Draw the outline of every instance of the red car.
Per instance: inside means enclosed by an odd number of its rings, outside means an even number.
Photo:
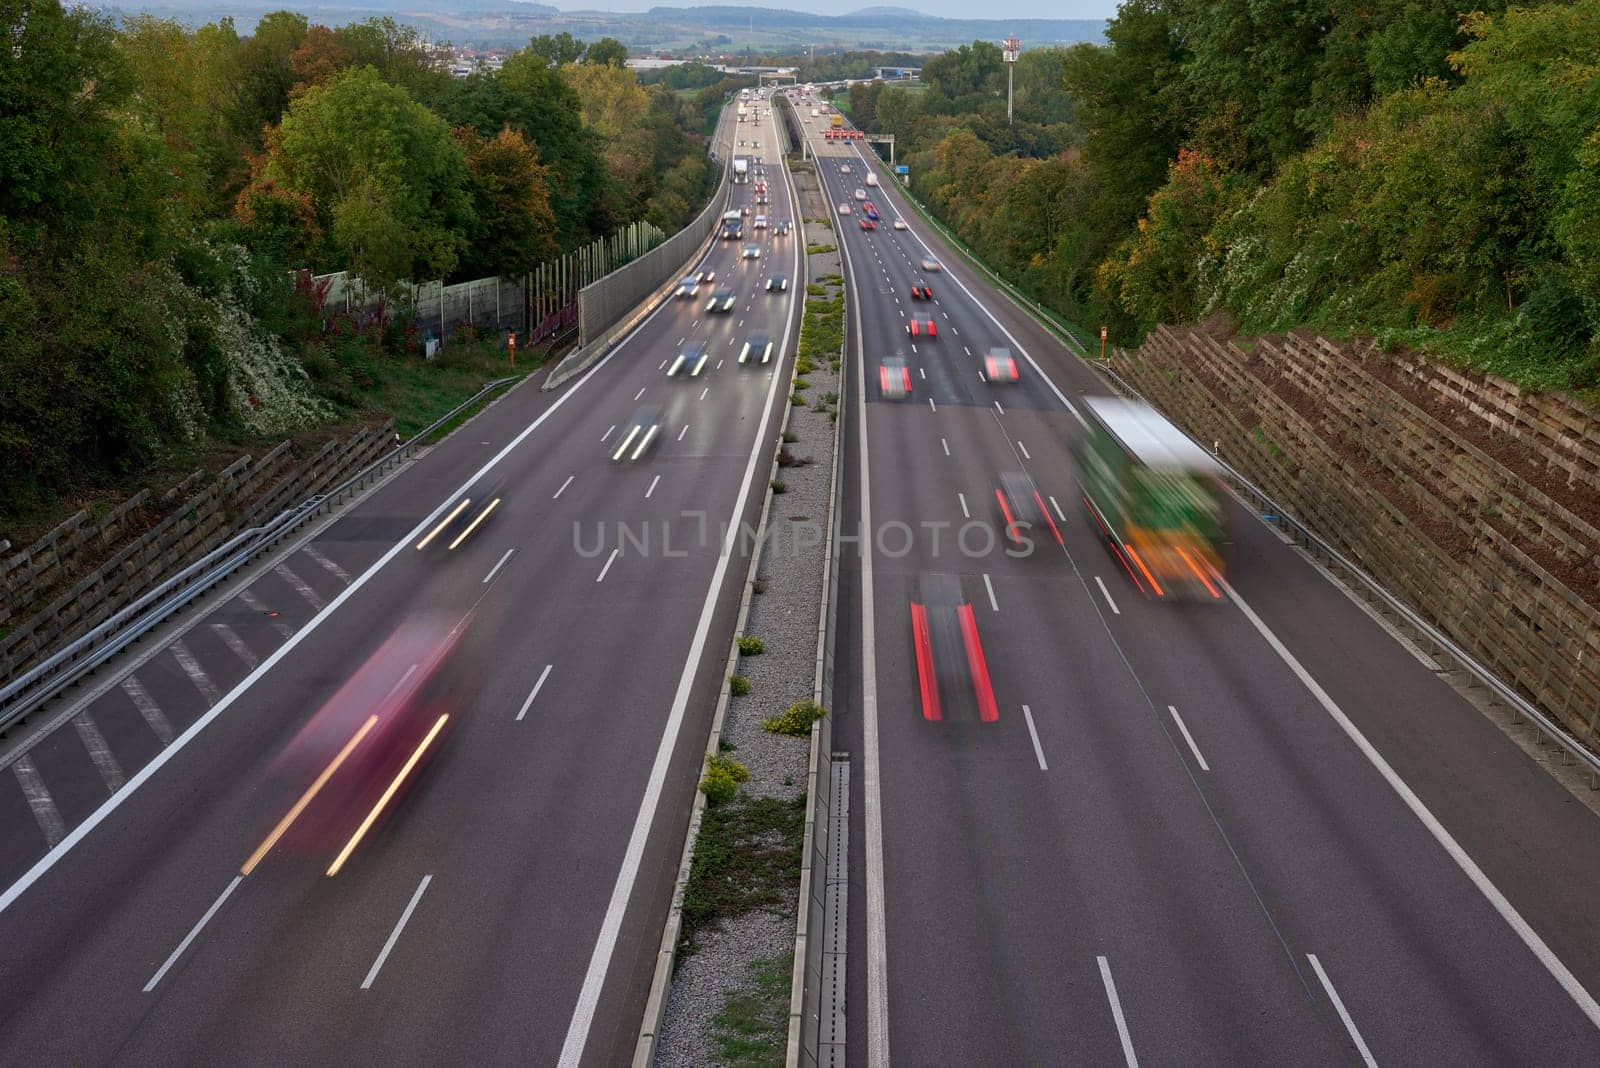
[[[984,361],[987,381],[994,383],[1015,383],[1020,379],[1016,361],[1008,348],[994,347],[989,349]]]
[[[913,317],[907,324],[908,333],[912,337],[926,336],[931,339],[936,339],[938,335],[936,323],[933,319],[919,320]]]
[[[910,295],[913,300],[932,300],[931,287],[923,286],[919,287],[914,285],[910,287]]]
[[[876,229],[876,224],[871,218],[862,218],[860,221],[860,226],[863,231],[872,231]]]
[[[885,358],[880,365],[880,394],[886,399],[902,399],[910,396],[912,391],[912,382],[908,367],[902,358]]]

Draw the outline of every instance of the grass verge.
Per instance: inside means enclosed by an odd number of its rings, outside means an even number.
[[[747,962],[744,982],[726,995],[722,1009],[713,1019],[711,1029],[717,1062],[730,1068],[777,1068],[785,1063],[788,1023],[788,1007],[793,953]]]
[[[804,796],[788,799],[739,796],[725,803],[706,807],[683,897],[683,921],[676,960],[679,965],[696,951],[698,933],[726,920],[757,909],[771,909],[785,904],[786,895],[799,880],[805,809]]]

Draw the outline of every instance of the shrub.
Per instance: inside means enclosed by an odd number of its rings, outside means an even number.
[[[784,431],[782,435],[782,441],[787,444],[797,443],[798,439],[798,434],[792,431]]]
[[[802,376],[811,373],[815,370],[815,364],[808,356],[801,356],[796,360],[795,372],[797,376]]]
[[[826,714],[826,709],[809,699],[793,703],[784,713],[764,720],[763,727],[767,732],[796,737],[804,737],[809,735],[812,724]]]
[[[794,386],[797,391],[810,388],[811,384],[808,379],[801,377],[797,377],[794,382]]]
[[[770,486],[773,494],[779,494],[786,493],[788,488],[785,481],[776,479],[771,481]]]
[[[760,637],[746,635],[738,639],[738,647],[741,654],[748,656],[761,655],[764,651],[764,643]]]
[[[729,677],[729,688],[731,696],[738,697],[746,695],[751,691],[751,683],[745,675],[735,674]]]

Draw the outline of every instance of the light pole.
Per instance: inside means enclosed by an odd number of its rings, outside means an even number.
[[[1003,40],[1003,60],[1007,66],[1008,78],[1007,117],[1009,126],[1013,121],[1014,81],[1014,69],[1020,53],[1020,40],[1014,36],[1010,36]]]

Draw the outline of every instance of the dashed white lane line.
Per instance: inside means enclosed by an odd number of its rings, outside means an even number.
[[[249,588],[239,591],[239,600],[253,611],[268,616],[272,614],[268,606],[257,597]],[[280,620],[274,620],[271,625],[276,632],[286,639],[292,636],[293,628],[288,624]]]
[[[619,548],[614,548],[611,553],[601,571],[595,581],[598,583],[604,579],[612,564],[618,555],[620,550]]]
[[[174,737],[173,729],[159,707],[135,676],[130,675],[121,681],[121,687],[134,704],[136,708],[158,738],[163,746],[170,745]]]
[[[925,368],[919,368],[919,373],[922,379],[926,381],[926,375]]]
[[[677,441],[682,441],[689,428],[690,424],[685,424],[677,437]]]
[[[703,389],[702,393],[698,399],[703,401],[709,393],[709,385]]]
[[[936,412],[937,410],[933,398],[929,398],[930,409]]]
[[[941,436],[941,443],[945,455],[950,456],[951,454],[947,439]]]
[[[965,354],[969,356],[973,355],[969,347],[963,346]]]
[[[614,424],[610,426],[601,439],[601,443],[605,443],[618,427]]]
[[[223,623],[210,624],[210,628],[213,632],[250,670],[254,670],[259,664],[259,659],[231,626]]]
[[[1025,459],[1031,460],[1031,456],[1023,443],[1019,440],[1017,443],[1019,449]]]
[[[641,387],[634,399],[636,401],[640,399],[643,395],[646,387]]]
[[[211,705],[221,700],[221,693],[203,669],[192,653],[181,640],[176,640],[171,643],[170,648],[174,658],[187,676]]]
[[[143,992],[148,993],[152,991],[172,966],[181,956],[205,926],[214,916],[243,880],[243,875],[236,875],[224,890],[188,933],[178,946],[143,988]]]
[[[994,401],[995,407],[998,413],[1003,416],[1005,414],[1004,410],[999,401]]]
[[[998,604],[989,574],[985,572],[982,576],[988,597],[990,601],[992,610],[998,612]]]
[[[664,370],[668,361],[664,359],[658,367],[658,370]]]
[[[513,554],[516,551],[514,547],[506,550],[502,556],[486,575],[482,581],[482,584],[489,584]]]
[[[971,518],[971,515],[963,493],[958,492],[958,498],[963,514],[964,518]]]
[[[1137,1068],[1138,1063],[1133,1047],[1129,1031],[1107,958],[1099,955],[1097,959],[1100,972],[1113,1015],[1124,1056],[1128,1068]]]
[[[351,580],[349,573],[338,564],[324,554],[313,545],[307,544],[302,551],[326,571],[334,576],[347,585]]]
[[[1169,711],[1200,767],[1204,771],[1209,771],[1209,767],[1197,746],[1189,730],[1179,714],[1175,706],[1169,705]]]
[[[1049,496],[1048,498],[1059,519],[1064,522],[1067,520],[1061,508],[1053,496]]]
[[[274,571],[294,588],[307,603],[316,611],[320,613],[326,606],[325,601],[300,577],[285,565],[281,563],[274,567]]]
[[[1362,1058],[1367,1068],[1376,1068],[1376,1062],[1343,1002],[1327,975],[1316,955],[1307,953],[1307,957],[1311,964]]]
[[[1048,767],[1029,706],[1025,703],[1022,707],[1038,763],[1041,771],[1047,771]]]
[[[73,718],[73,724],[93,762],[111,792],[120,789],[126,779],[108,744],[90,715],[86,711]]]
[[[986,382],[987,380],[984,372],[980,370],[977,374],[981,382]]]
[[[553,665],[547,664],[544,668],[521,707],[515,719],[520,722],[524,718],[551,672]]]
[[[361,989],[366,990],[371,988],[381,968],[394,947],[431,881],[432,875],[428,874],[423,877],[405,909],[402,913],[379,954],[361,984]]]
[[[1114,614],[1121,615],[1120,610],[1116,604],[1103,581],[1099,576],[1095,576],[1095,580],[1104,597]]]
[[[715,369],[720,370],[723,365],[724,360],[719,359],[718,363]]]
[[[30,756],[25,754],[11,765],[49,847],[54,848],[65,836],[66,830],[63,818]]]
[[[658,473],[652,480],[644,496],[647,499],[651,497],[656,487],[660,480],[661,477]]]
[[[575,480],[575,475],[569,475],[553,495],[551,499],[556,499],[560,497],[565,490]]]

